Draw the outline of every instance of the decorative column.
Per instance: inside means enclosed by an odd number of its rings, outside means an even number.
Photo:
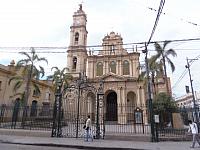
[[[130,75],[133,76],[133,60],[131,58],[130,63]]]
[[[122,70],[123,66],[122,65],[122,61],[120,59],[119,64],[119,75],[122,75]]]
[[[126,109],[125,105],[126,107],[126,101],[125,92],[125,88],[119,87],[117,90],[118,96],[119,94],[118,99],[118,123],[121,124],[126,124],[127,122],[127,118]]]

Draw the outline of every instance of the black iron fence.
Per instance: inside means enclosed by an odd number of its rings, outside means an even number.
[[[167,113],[162,116],[162,114],[159,114],[159,115],[161,122],[157,123],[156,124],[155,129],[158,139],[158,141],[187,141],[192,139],[191,134],[188,133],[188,127],[189,129],[188,120],[193,120],[195,115],[194,109],[190,107],[180,107],[182,108],[177,108],[174,110],[173,111],[169,109],[168,111],[167,109]],[[200,113],[198,110],[198,118],[200,114]],[[166,115],[167,114],[169,115]],[[164,118],[161,118],[162,117]]]
[[[4,105],[0,106],[0,128],[20,129],[24,129],[37,130],[51,130],[52,126],[52,121],[53,107],[49,107],[44,109],[44,107],[40,107],[38,106],[34,108],[30,106],[25,107],[17,106],[19,107],[13,106],[7,106]],[[22,120],[24,119],[24,124],[22,124]],[[23,111],[25,111],[25,115],[23,115]]]
[[[106,105],[102,108],[101,108],[99,113],[100,133],[101,137],[103,138],[108,135],[117,135],[119,136],[124,135],[128,135],[132,136],[138,134],[150,136],[151,130],[148,119],[148,110],[145,106],[125,105],[113,105],[107,106]],[[36,130],[40,130],[51,131],[53,123],[53,106],[38,106],[33,108],[32,106],[23,107],[19,106],[8,106],[2,105],[0,108],[0,128],[19,129]],[[83,108],[81,103],[80,106],[80,110],[78,116],[78,122],[77,119],[77,107],[71,107],[69,111],[64,107],[62,108],[61,117],[61,123],[62,137],[77,137],[75,136],[81,137],[84,135],[84,131],[83,127],[88,114],[90,115],[92,120],[92,132],[95,137],[96,131],[96,109],[92,109],[93,111],[84,110],[85,104]],[[179,139],[184,140],[188,140],[187,131],[187,123],[188,119],[192,119],[194,113],[192,108],[187,108],[189,109],[184,108],[176,110],[176,113],[179,113],[183,122],[183,127],[178,129],[174,127],[174,123],[172,117],[171,120],[173,122],[167,122],[165,126],[160,126],[157,124],[156,130],[159,140]],[[26,113],[25,117],[23,114],[24,109]],[[23,125],[22,123],[23,117],[25,121]],[[175,113],[174,111],[170,113]]]
[[[187,131],[189,130],[187,129],[182,128],[184,129],[167,128],[169,129],[165,128],[161,129],[158,128],[157,130],[158,134],[157,132],[158,136],[158,141],[186,141],[191,140],[192,136]]]
[[[119,105],[117,107],[117,111],[114,112],[118,114],[113,114],[113,112],[104,110],[100,110],[99,114],[100,134],[102,138],[107,135],[116,134],[127,134],[131,135],[138,134],[150,134],[150,128],[147,122],[145,123],[145,116],[142,111],[141,108],[137,107],[131,108],[131,106]],[[53,106],[49,106],[44,108],[43,106],[38,106],[33,108],[30,106],[25,107],[17,106],[19,107],[13,106],[8,106],[2,105],[4,106],[0,106],[0,128],[20,129],[37,130],[44,130],[51,131],[53,123]],[[75,137],[78,131],[78,137],[82,137],[84,135],[84,131],[83,127],[88,114],[90,115],[92,120],[92,131],[95,137],[96,131],[96,113],[95,108],[93,112],[84,111],[82,107],[80,107],[81,111],[80,110],[78,115],[79,120],[77,125],[77,111],[74,107],[74,109],[67,110],[63,107],[61,112],[62,116],[61,115],[62,137]],[[23,114],[24,109],[26,113],[25,117]],[[108,108],[112,110],[112,105]],[[24,123],[22,124],[23,117],[24,117]],[[113,115],[116,117],[113,119]]]

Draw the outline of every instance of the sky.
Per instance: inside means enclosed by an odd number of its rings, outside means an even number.
[[[70,26],[72,23],[72,15],[79,8],[78,4],[82,3],[83,9],[87,15],[88,45],[101,45],[103,37],[112,31],[118,33],[122,36],[124,44],[127,43],[148,42],[157,14],[156,10],[158,9],[160,0],[103,0],[99,1],[95,0],[0,0],[0,64],[9,65],[10,61],[14,59],[16,61],[25,57],[17,53],[20,51],[28,51],[30,47],[68,47],[69,45]],[[163,14],[161,14],[157,27],[151,41],[175,40],[200,38],[200,8],[199,10],[200,0],[166,0],[163,10]],[[200,54],[200,40],[195,41],[173,42],[167,47],[174,49],[177,54],[177,58],[171,58],[177,69],[172,73],[168,65],[167,72],[171,79],[171,81],[173,96],[178,97],[185,94],[185,85],[190,85],[189,75],[188,72],[183,73],[188,70],[184,67],[187,63],[186,57],[189,60],[191,75],[194,91],[200,91],[200,70],[198,66],[200,65],[200,60],[195,60],[191,63],[191,59],[197,58]],[[36,49],[36,52],[52,51],[49,53],[38,53],[39,57],[45,57],[49,63],[43,65],[48,76],[51,72],[51,67],[56,66],[60,68],[66,67],[67,63],[67,56],[66,49]],[[148,58],[149,57],[154,54],[154,46],[150,45],[148,46],[149,52]],[[144,63],[144,54],[141,53],[140,62]],[[135,47],[137,46],[134,44],[129,46],[128,48]],[[61,52],[59,53],[52,53],[53,52]],[[139,47],[142,45],[136,45]]]

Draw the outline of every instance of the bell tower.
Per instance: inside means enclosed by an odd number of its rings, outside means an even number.
[[[85,13],[82,9],[82,3],[81,5],[80,3],[79,8],[73,15],[73,23],[70,27],[70,44],[67,51],[67,66],[69,69],[69,71],[74,77],[78,77],[79,72],[80,73],[84,73],[86,72],[86,68],[87,52],[86,48],[87,42],[87,28],[86,30],[87,17]]]

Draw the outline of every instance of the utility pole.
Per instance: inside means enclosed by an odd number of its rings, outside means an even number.
[[[147,87],[148,99],[147,97],[148,105],[149,113],[151,128],[151,142],[155,142],[156,141],[155,136],[155,130],[154,126],[155,126],[153,117],[153,113],[152,98],[152,94],[151,96],[152,92],[151,89],[151,85],[149,77],[149,68],[148,57],[147,59],[148,52],[146,42],[145,45],[145,50],[141,51],[144,53],[145,53],[145,62],[146,70],[147,80],[148,84],[147,82]]]
[[[199,60],[197,59],[190,59],[186,58],[187,62],[187,65],[184,66],[188,69],[190,82],[191,86],[192,93],[193,103],[193,107],[195,115],[194,114],[194,119],[193,120],[197,122],[199,122],[198,114],[197,110],[197,106],[196,105],[194,93],[193,86],[193,79],[192,81],[191,76],[190,67],[189,60]]]

